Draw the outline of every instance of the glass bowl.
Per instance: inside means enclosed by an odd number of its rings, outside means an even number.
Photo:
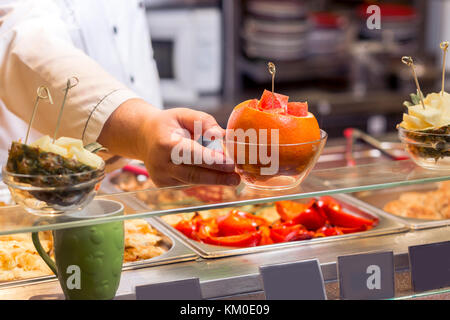
[[[227,157],[234,160],[236,168],[236,172],[240,175],[242,180],[248,187],[258,189],[282,190],[296,187],[307,177],[315,165],[326,143],[328,136],[326,132],[321,129],[321,138],[315,141],[293,144],[265,144],[244,142],[227,139],[224,142],[224,147]]]
[[[23,207],[26,211],[36,215],[47,216],[58,215],[81,210],[87,206],[93,199],[97,193],[101,182],[105,176],[104,165],[100,169],[73,174],[49,175],[32,175],[16,174],[8,171],[4,166],[2,170],[3,182],[7,185],[14,201]]]
[[[439,133],[439,131],[445,132],[439,129],[433,131],[433,133],[418,131],[407,130],[400,127],[399,130],[399,136],[408,154],[415,163],[423,168],[437,170],[450,170],[450,134],[446,133]]]

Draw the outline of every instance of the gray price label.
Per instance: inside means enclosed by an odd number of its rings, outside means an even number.
[[[338,257],[338,268],[340,288],[340,295],[341,299],[382,299],[394,297],[395,293],[394,268],[393,252],[381,252],[379,253],[372,253],[342,256]]]
[[[444,242],[422,245],[412,246],[408,248],[411,270],[412,285],[415,291],[418,292],[426,291],[450,286],[450,241]]]
[[[261,266],[260,271],[262,278],[266,299],[271,300],[325,300],[326,296],[321,268],[317,259],[304,261],[270,265]]]
[[[140,286],[136,286],[136,299],[139,300],[201,300],[202,298],[200,283],[198,278],[194,278],[190,279],[186,279],[174,281],[144,285]]]

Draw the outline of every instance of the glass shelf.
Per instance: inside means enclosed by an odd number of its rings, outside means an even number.
[[[198,211],[219,208],[271,202],[282,200],[289,200],[344,193],[351,193],[361,191],[450,180],[450,171],[441,171],[427,170],[417,166],[410,160],[401,161],[381,162],[367,165],[319,170],[312,171],[309,177],[297,188],[281,191],[254,190],[242,186],[236,187],[204,186],[151,189],[136,192],[104,194],[98,198],[114,200],[124,203],[125,209],[125,215],[119,216],[113,216],[91,219],[75,220],[65,216],[46,218],[35,216],[17,206],[0,208],[0,235],[58,229],[90,225],[114,221],[165,215],[177,213]]]

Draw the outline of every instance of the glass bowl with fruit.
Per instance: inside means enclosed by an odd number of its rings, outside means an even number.
[[[404,113],[403,121],[398,127],[400,139],[412,160],[418,165],[427,169],[442,170],[450,170],[450,94],[445,92],[428,94],[425,99],[423,96],[421,101],[419,94],[412,94],[412,102],[406,102],[405,105],[408,109],[408,113]]]
[[[49,136],[44,136],[35,142],[28,145],[18,142],[13,142],[9,151],[8,161],[2,172],[3,180],[10,190],[13,200],[27,211],[37,215],[57,215],[82,209],[90,203],[96,194],[101,182],[105,175],[105,164],[102,158],[84,148],[81,140],[63,137],[53,142]]]
[[[402,57],[402,62],[406,65],[411,68],[417,90],[416,94],[411,94],[411,101],[404,102],[404,106],[408,109],[408,112],[403,114],[403,120],[398,126],[399,136],[412,160],[418,165],[426,169],[443,170],[450,170],[450,94],[445,92],[446,58],[447,51],[449,47],[449,42],[445,41],[439,45],[443,52],[442,81],[442,90],[438,93],[430,93],[425,97],[422,93],[412,57],[406,56]]]
[[[279,190],[296,187],[306,178],[316,163],[327,141],[327,133],[320,129],[317,121],[313,114],[308,111],[308,104],[304,102],[288,102],[290,97],[265,90],[260,100],[255,99],[246,101],[236,106],[229,119],[227,127],[227,131],[224,148],[228,157],[234,160],[236,171],[241,177],[244,183],[251,188]]]

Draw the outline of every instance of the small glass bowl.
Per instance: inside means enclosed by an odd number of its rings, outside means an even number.
[[[236,167],[236,172],[240,175],[242,180],[248,187],[256,189],[275,190],[282,190],[296,187],[305,180],[315,165],[326,143],[328,136],[326,132],[321,129],[321,138],[318,140],[304,143],[290,144],[264,144],[252,143],[228,140],[224,140],[224,149],[228,157],[234,160]],[[279,159],[275,165],[273,161],[267,162],[270,158]],[[274,154],[271,153],[275,150]]]
[[[415,163],[423,168],[437,170],[450,170],[450,134],[444,133],[432,133],[408,130],[400,127],[399,130],[399,136],[408,154]]]
[[[36,215],[45,216],[53,216],[81,210],[87,206],[93,199],[97,193],[101,183],[105,176],[104,165],[100,169],[73,174],[49,175],[29,175],[10,173],[4,166],[2,170],[3,182],[7,185],[14,201],[21,206],[28,212]]]

